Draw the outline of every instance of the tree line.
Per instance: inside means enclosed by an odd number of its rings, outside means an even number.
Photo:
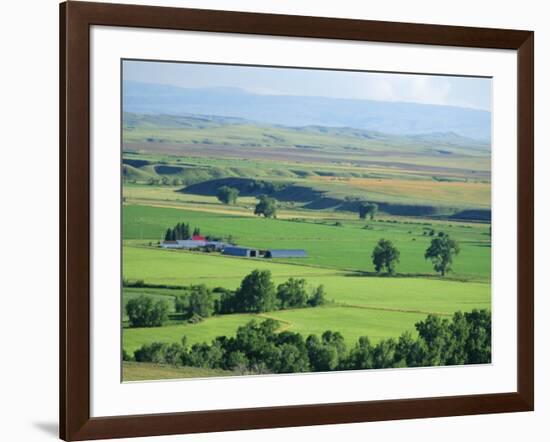
[[[242,280],[240,287],[235,290],[217,288],[217,292],[221,292],[220,296],[216,297],[212,290],[203,284],[189,286],[184,294],[176,296],[175,303],[175,310],[187,320],[193,323],[198,322],[215,314],[242,313],[258,313],[277,310],[295,308],[317,307],[326,303],[326,294],[323,284],[313,288],[308,287],[305,279],[299,278],[290,278],[285,282],[276,286],[272,280],[271,272],[267,270],[254,270]],[[144,295],[128,300],[126,307],[130,327],[159,327],[165,325],[169,318],[168,312],[169,308],[167,301],[161,300],[153,302],[152,298]]]
[[[273,283],[271,272],[267,270],[254,270],[243,279],[238,289],[234,291],[226,291],[215,304],[218,314],[237,313],[259,313],[284,309],[295,308],[316,307],[326,303],[326,294],[323,284],[308,291],[306,280],[301,278],[290,278],[285,282],[277,286]]]
[[[488,310],[474,310],[468,313],[457,312],[449,319],[431,315],[416,324],[417,337],[406,331],[398,339],[390,338],[373,345],[367,336],[360,337],[353,347],[348,349],[341,333],[327,330],[320,337],[311,333],[306,339],[299,333],[287,331],[277,332],[278,322],[272,319],[259,322],[253,320],[238,328],[235,337],[218,336],[210,344],[198,343],[188,346],[185,336],[180,343],[154,343],[144,345],[132,355],[123,354],[124,359],[140,362],[232,370],[242,373],[287,373],[390,368],[477,364],[491,363],[491,316]]]

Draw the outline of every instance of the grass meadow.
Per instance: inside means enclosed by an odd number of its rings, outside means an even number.
[[[238,327],[255,318],[259,320],[269,317],[278,321],[280,330],[289,330],[307,335],[313,333],[319,334],[328,329],[341,331],[350,346],[361,336],[367,335],[375,343],[385,338],[399,336],[404,330],[414,332],[414,325],[431,313],[448,317],[456,311],[468,311],[473,309],[490,308],[491,304],[490,284],[486,282],[449,280],[436,277],[371,277],[359,272],[297,264],[290,264],[258,259],[249,259],[194,252],[161,250],[142,246],[124,246],[124,273],[126,278],[133,280],[140,278],[149,284],[165,284],[175,286],[203,284],[211,288],[222,287],[236,290],[243,277],[255,269],[270,270],[277,285],[292,277],[306,278],[309,286],[325,285],[329,305],[320,308],[279,311],[262,314],[233,314],[210,317],[198,324],[178,323],[156,328],[124,328],[124,347],[129,353],[137,350],[140,346],[154,342],[179,342],[184,335],[190,344],[208,342],[218,336],[232,336]],[[124,301],[143,294],[159,299],[168,300],[173,310],[173,299],[178,293],[178,289],[124,288]]]
[[[181,209],[132,205],[124,205],[124,240],[144,240],[143,243],[160,240],[166,228],[181,221],[189,222],[193,226],[200,226],[202,233],[225,237],[231,235],[239,245],[261,248],[302,248],[308,251],[308,257],[300,260],[297,264],[306,264],[304,272],[311,272],[306,266],[317,266],[343,270],[373,271],[369,255],[379,238],[390,238],[401,252],[399,274],[434,274],[430,262],[424,259],[424,253],[431,239],[426,233],[433,229],[437,231],[443,230],[461,242],[461,254],[454,267],[453,277],[488,281],[490,273],[490,239],[488,226],[484,224],[415,222],[400,222],[341,220],[341,226],[335,226],[333,221],[301,222],[224,214]],[[156,265],[154,260],[147,266],[143,263],[136,267],[128,266],[126,278],[138,278],[137,272],[149,272],[148,267]],[[191,270],[184,273],[163,275],[174,280],[197,276],[198,272]],[[162,260],[170,252],[158,251],[158,259]],[[212,272],[206,264],[203,272]],[[285,260],[294,264],[297,260]],[[148,279],[145,273],[141,279]],[[369,230],[363,227],[368,224]],[[236,264],[229,262],[230,267]]]

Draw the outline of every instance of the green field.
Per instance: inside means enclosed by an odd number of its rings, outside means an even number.
[[[306,336],[330,330],[340,332],[350,349],[360,336],[368,336],[373,344],[387,338],[396,338],[406,331],[416,334],[415,324],[432,314],[449,318],[456,312],[491,308],[491,240],[490,221],[491,191],[490,152],[486,146],[452,134],[429,138],[402,137],[357,131],[349,128],[289,128],[265,125],[224,123],[223,119],[199,120],[189,117],[129,115],[125,115],[123,139],[123,278],[131,284],[141,280],[146,287],[123,287],[123,304],[142,295],[169,302],[170,319],[163,327],[131,328],[123,311],[123,346],[128,354],[152,342],[175,343],[186,337],[188,344],[208,343],[218,336],[231,336],[248,321],[272,318],[278,322],[278,331],[289,330]],[[189,323],[176,313],[174,299],[185,291],[184,286],[203,284],[210,288],[237,289],[243,278],[255,269],[269,270],[276,285],[290,278],[304,278],[311,289],[323,284],[328,302],[319,307],[271,311],[263,314],[228,314],[211,316],[198,323]],[[159,244],[168,228],[185,221],[205,235],[258,249],[305,249],[308,258],[276,259],[231,257],[211,252],[160,249]],[[223,180],[257,181],[277,187],[277,219],[266,219],[253,214],[258,195],[246,191],[246,181],[235,205],[222,204],[215,195]],[[123,380],[165,379],[232,375],[236,373],[192,367],[179,367],[127,362],[123,364]],[[450,273],[441,278],[423,255],[436,233],[444,232],[460,243],[460,254],[456,257]],[[374,246],[382,238],[391,240],[401,253],[394,277],[375,274],[371,256]],[[374,220],[359,220],[356,208],[359,200],[380,203],[380,210]]]
[[[133,352],[144,344],[149,344],[153,342],[180,342],[183,336],[187,337],[187,342],[191,345],[195,343],[208,343],[217,336],[229,336],[234,335],[237,328],[253,319],[260,321],[267,318],[271,318],[280,322],[280,330],[287,330],[300,333],[307,337],[310,333],[320,335],[327,330],[340,331],[351,348],[360,336],[369,336],[372,342],[376,343],[382,339],[390,337],[397,337],[403,332],[407,330],[414,333],[414,324],[425,318],[425,314],[394,311],[382,311],[365,308],[349,307],[321,307],[316,309],[302,309],[272,312],[267,314],[233,314],[211,317],[198,324],[187,324],[171,325],[155,328],[128,328],[124,330],[124,346],[126,351]]]
[[[276,283],[280,283],[291,277],[303,277],[312,285],[322,284],[326,287],[329,299],[335,302],[361,306],[441,313],[451,313],[457,310],[486,307],[490,300],[490,285],[485,282],[463,282],[437,278],[403,277],[367,277],[355,272],[346,272],[314,267],[278,263],[265,259],[249,259],[191,252],[162,250],[136,247],[124,247],[124,270],[126,278],[133,280],[141,278],[150,284],[188,285],[195,284],[204,284],[212,288],[221,287],[236,289],[243,277],[255,269],[270,270]],[[144,293],[153,296],[174,296],[178,291],[166,289],[131,289],[133,297],[138,293]],[[146,270],[145,263],[150,263]]]
[[[291,277],[304,277],[310,285],[324,284],[330,305],[322,308],[279,311],[261,315],[239,314],[216,316],[197,324],[179,324],[156,328],[128,328],[124,330],[124,344],[126,350],[132,352],[144,344],[155,342],[179,342],[184,335],[190,344],[210,341],[218,336],[235,334],[236,328],[254,318],[259,320],[268,317],[278,320],[281,328],[305,334],[320,333],[328,329],[341,331],[351,346],[359,336],[368,335],[374,343],[386,337],[397,337],[405,330],[414,331],[414,324],[423,319],[430,313],[449,315],[459,310],[468,311],[474,308],[491,308],[490,284],[483,282],[464,282],[434,278],[397,277],[393,278],[363,276],[359,273],[298,265],[283,264],[264,259],[248,259],[190,252],[161,250],[150,248],[126,246],[124,250],[125,276],[130,279],[143,278],[147,283],[177,285],[204,284],[212,288],[220,286],[235,289],[246,274],[256,268],[271,270],[275,283],[280,283]],[[160,289],[131,289],[130,297],[142,292],[158,297],[171,297],[178,290]]]
[[[379,221],[369,222],[370,230],[362,228],[367,223],[342,219],[340,228],[330,224],[324,224],[232,215],[180,209],[131,205],[124,205],[123,230],[125,239],[142,239],[155,242],[160,239],[167,227],[182,221],[188,222],[193,226],[199,226],[204,234],[223,236],[231,235],[239,245],[261,248],[303,248],[308,252],[308,258],[302,259],[297,263],[348,270],[373,271],[369,253],[380,238],[391,239],[401,252],[401,261],[398,268],[399,273],[420,274],[433,274],[432,266],[423,256],[431,238],[422,234],[428,229],[443,230],[460,241],[462,250],[454,268],[454,276],[488,281],[490,273],[490,241],[488,225],[459,223],[423,223],[407,224],[403,222],[392,223]],[[136,272],[150,272],[146,267],[156,265],[152,262],[146,265],[142,263],[136,267],[125,267],[125,278],[137,278]],[[165,276],[175,280],[197,275],[196,270],[184,273],[176,271]],[[159,251],[158,259],[168,259]],[[143,274],[140,279],[148,279],[148,275]]]

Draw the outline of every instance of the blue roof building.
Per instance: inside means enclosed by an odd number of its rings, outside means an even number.
[[[265,258],[298,258],[307,257],[306,251],[302,249],[272,249],[266,251]]]
[[[237,256],[244,257],[255,257],[259,256],[258,251],[259,250],[244,247],[230,246],[224,248],[222,253],[225,255]]]

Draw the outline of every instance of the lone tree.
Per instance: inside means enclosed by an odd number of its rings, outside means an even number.
[[[221,202],[225,204],[235,204],[239,195],[239,190],[235,188],[227,186],[221,186],[217,191],[217,199]]]
[[[395,267],[398,262],[399,264],[400,253],[390,240],[380,239],[377,244],[373,250],[372,255],[372,261],[375,267],[376,272],[380,272],[385,269],[388,274],[393,275],[395,272]]]
[[[449,271],[452,270],[451,266],[453,262],[453,257],[459,254],[460,250],[459,243],[444,232],[440,232],[437,237],[433,238],[430,245],[425,253],[425,259],[430,259],[432,262],[434,270],[438,272],[443,276]]]
[[[237,291],[236,298],[239,305],[237,311],[248,312],[263,312],[275,310],[277,306],[277,298],[275,286],[271,278],[271,272],[267,270],[254,270],[242,280],[241,285]]]
[[[359,207],[359,215],[360,219],[365,219],[368,217],[372,220],[378,211],[378,205],[375,203],[362,203]]]
[[[259,201],[255,207],[254,214],[260,216],[262,215],[267,218],[276,218],[276,199],[263,195],[259,196]]]

